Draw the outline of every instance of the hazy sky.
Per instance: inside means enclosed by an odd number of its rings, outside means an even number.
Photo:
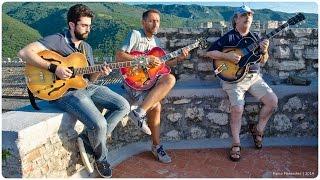
[[[151,4],[155,3],[172,4],[196,4],[208,6],[228,6],[237,7],[242,5],[243,3],[249,6],[253,9],[261,9],[265,8],[270,9],[274,11],[278,11],[290,13],[300,12],[311,13],[318,13],[318,8],[319,4],[315,1],[306,0],[304,1],[291,0],[291,1],[280,0],[276,1],[263,1],[259,0],[253,1],[236,1],[236,0],[229,2],[231,1],[222,1],[212,0],[208,1],[208,0],[197,1],[191,0],[187,2],[184,0],[174,0],[176,1],[168,0],[161,0],[163,1],[156,0],[156,2],[151,2],[151,0],[143,0],[138,2],[136,1],[129,1],[130,3],[134,2],[141,3],[141,2]]]

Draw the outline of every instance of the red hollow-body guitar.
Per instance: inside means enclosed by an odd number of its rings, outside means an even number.
[[[124,79],[124,82],[130,87],[136,90],[147,90],[154,86],[159,75],[169,74],[172,70],[167,66],[165,62],[169,60],[179,56],[181,53],[183,48],[182,48],[171,53],[166,54],[164,50],[159,47],[155,47],[150,50],[151,51],[145,52],[133,51],[129,53],[134,56],[137,60],[142,59],[148,63],[148,56],[154,56],[159,57],[162,62],[160,65],[152,67],[148,66],[142,66],[128,67],[120,68],[120,71]],[[206,46],[205,39],[198,39],[196,42],[185,47],[184,48],[190,50],[194,49],[194,48]]]

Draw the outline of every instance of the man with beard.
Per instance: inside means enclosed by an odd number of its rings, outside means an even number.
[[[77,90],[73,89],[69,90],[64,96],[51,102],[63,110],[71,114],[81,121],[85,125],[86,129],[80,136],[86,138],[91,146],[95,160],[95,168],[102,177],[112,177],[112,171],[110,165],[107,160],[107,155],[108,151],[106,146],[107,134],[110,134],[121,119],[129,113],[130,106],[126,99],[112,91],[108,88],[104,86],[99,86],[92,83],[102,74],[107,75],[111,72],[111,69],[104,66],[101,72],[93,74],[87,74],[83,76],[89,81],[88,86],[84,89]],[[68,30],[52,35],[47,36],[26,46],[26,47],[19,51],[19,56],[29,64],[42,68],[47,69],[61,79],[66,79],[72,77],[72,72],[69,68],[55,65],[41,58],[38,53],[46,49],[54,51],[63,56],[67,56],[75,52],[81,52],[86,56],[88,63],[92,66],[94,63],[93,55],[91,46],[84,41],[88,36],[91,29],[91,21],[94,15],[92,11],[87,6],[80,4],[78,4],[71,7],[68,12],[67,17]],[[97,105],[109,110],[104,117],[96,106]]]
[[[244,96],[247,91],[261,101],[264,105],[260,111],[259,117],[259,121],[257,125],[250,124],[249,129],[252,133],[256,149],[262,149],[262,144],[263,132],[268,121],[274,109],[277,107],[278,99],[276,95],[263,79],[260,73],[260,64],[265,64],[268,59],[268,54],[269,40],[264,39],[260,42],[258,41],[259,37],[255,34],[250,32],[250,28],[253,20],[253,11],[247,6],[244,5],[236,9],[232,18],[232,23],[233,29],[212,44],[212,46],[208,49],[207,56],[212,59],[224,59],[237,64],[241,58],[239,54],[232,52],[223,53],[223,48],[228,47],[234,47],[244,38],[252,38],[259,43],[261,58],[260,63],[253,64],[249,67],[249,71],[242,80],[236,83],[230,83],[226,81],[222,81],[222,87],[228,95],[231,106],[231,119],[230,123],[232,135],[232,145],[229,156],[232,161],[239,161],[241,156],[240,153],[241,148],[240,143],[240,137],[239,137],[241,126],[241,121],[244,108]]]
[[[144,91],[138,91],[133,89],[125,84],[124,86],[134,104],[138,106],[138,108],[133,110],[129,113],[129,118],[135,122],[133,123],[145,133],[152,136],[152,145],[151,150],[156,159],[164,163],[170,163],[171,159],[160,143],[160,120],[161,106],[160,101],[168,94],[175,84],[175,77],[171,74],[165,74],[158,77],[157,82],[152,88]],[[121,48],[121,50],[117,51],[116,56],[117,61],[131,61],[137,58],[129,53],[133,51],[146,52],[151,50],[151,49],[160,45],[159,40],[155,35],[159,29],[160,23],[160,11],[153,9],[143,12],[141,24],[142,24],[143,28],[139,30],[134,30],[129,33]],[[188,55],[189,51],[184,49],[179,57],[165,62],[168,65],[176,65],[178,61],[184,60]],[[151,66],[156,66],[163,62],[157,57],[152,55],[147,57]]]

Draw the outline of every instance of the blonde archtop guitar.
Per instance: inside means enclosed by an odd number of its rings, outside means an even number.
[[[145,66],[148,62],[144,59],[139,59],[132,61],[120,62],[116,63],[102,64],[94,66],[89,66],[86,57],[81,53],[77,52],[73,53],[66,57],[64,57],[53,51],[45,50],[38,53],[39,56],[43,59],[58,66],[68,67],[73,73],[71,77],[67,79],[60,79],[53,73],[52,73],[46,69],[40,68],[26,63],[25,72],[25,76],[27,85],[30,90],[34,96],[44,100],[54,100],[58,99],[64,95],[68,90],[72,88],[77,89],[82,89],[87,87],[87,80],[82,76],[85,74],[90,74],[100,72],[103,67],[106,66],[110,67],[112,69],[117,69],[123,67]]]

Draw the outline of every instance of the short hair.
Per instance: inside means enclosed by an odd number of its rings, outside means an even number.
[[[88,6],[81,4],[77,4],[71,7],[70,8],[67,14],[67,23],[72,22],[76,24],[80,19],[82,17],[88,17],[93,18],[94,16],[94,14]]]
[[[150,10],[145,11],[142,16],[142,19],[145,20],[147,19],[150,13],[156,13],[160,15],[160,12],[158,10],[154,9],[150,9]]]

